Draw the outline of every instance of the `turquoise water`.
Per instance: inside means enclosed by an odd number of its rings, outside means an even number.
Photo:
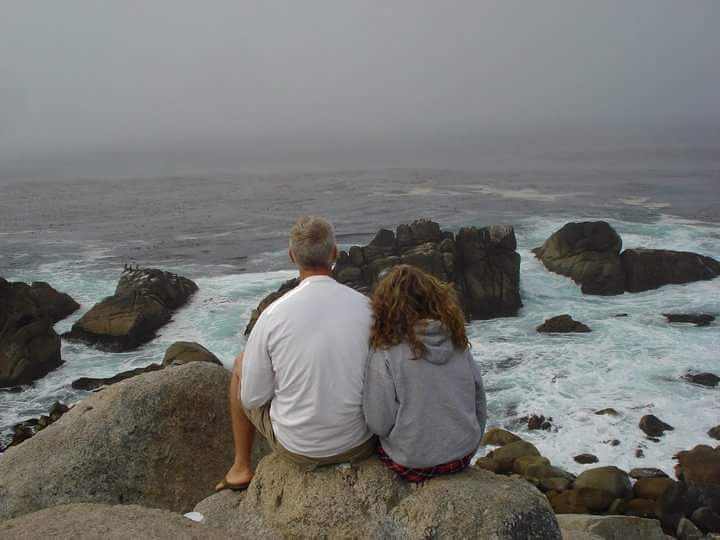
[[[720,314],[720,280],[669,287],[637,294],[608,297],[583,296],[572,280],[547,272],[529,251],[566,222],[584,218],[580,215],[558,215],[551,218],[530,217],[514,220],[521,257],[521,290],[524,306],[518,317],[473,322],[469,326],[475,357],[483,369],[489,404],[489,426],[508,426],[538,446],[554,463],[576,472],[582,469],[571,457],[584,451],[598,455],[601,465],[612,464],[625,468],[656,465],[670,472],[673,453],[697,444],[713,442],[705,433],[720,422],[720,390],[694,386],[679,379],[688,369],[720,373],[720,325],[701,328],[666,323],[662,312],[702,312]],[[162,267],[193,278],[201,289],[152,342],[136,351],[115,354],[100,352],[80,344],[63,342],[64,365],[19,393],[0,392],[0,425],[4,430],[17,421],[42,413],[57,399],[72,403],[87,394],[70,389],[71,382],[80,376],[103,377],[161,360],[166,347],[176,340],[198,341],[210,349],[229,367],[243,345],[242,333],[251,310],[263,296],[296,273],[288,268],[283,249],[258,253],[252,265],[277,269],[265,272],[235,272],[231,269],[189,264]],[[43,280],[72,295],[83,306],[76,314],[55,326],[62,333],[94,303],[113,292],[119,273],[102,262],[109,256],[105,249],[88,246],[69,260],[41,264],[6,276],[10,280]],[[610,220],[628,247],[664,248],[694,251],[720,259],[720,225],[661,215],[652,222]],[[551,336],[535,333],[535,327],[548,317],[567,312],[593,329],[591,334]],[[657,443],[649,442],[638,428],[639,417],[650,412],[676,428]],[[530,413],[553,417],[553,430],[526,432],[517,419]],[[611,406],[621,414],[617,417],[593,415],[593,411]],[[467,221],[466,213],[440,222],[451,229],[457,219]],[[635,458],[636,448],[643,448],[645,458]],[[615,447],[608,442],[615,438],[621,442]]]

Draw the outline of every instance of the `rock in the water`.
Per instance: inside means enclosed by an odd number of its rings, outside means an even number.
[[[607,540],[666,540],[666,537],[657,520],[626,516],[557,515],[558,522],[563,530],[589,532]]]
[[[600,460],[595,455],[587,453],[577,455],[573,457],[574,461],[581,464],[589,464],[596,463]]]
[[[498,464],[500,472],[509,472],[513,470],[515,460],[524,456],[540,456],[539,452],[535,446],[528,442],[523,440],[519,440],[505,445],[487,455],[491,458]]]
[[[644,415],[639,422],[639,427],[644,433],[650,437],[659,437],[663,435],[665,431],[674,430],[674,428],[668,424],[662,421],[654,415],[650,414],[651,415]]]
[[[230,375],[226,369],[211,364],[197,362],[160,372],[145,374],[106,389],[82,401],[56,422],[19,446],[8,449],[0,459],[0,521],[53,505],[76,502],[139,504],[184,512],[191,510],[196,503],[209,495],[231,465],[233,449],[226,395]]]
[[[34,540],[82,538],[84,540],[125,540],[129,538],[160,540],[194,540],[203,539],[222,540],[228,538],[225,531],[194,522],[176,513],[134,505],[114,505],[83,503],[56,506],[9,520],[0,522],[0,537],[4,540]]]
[[[619,255],[622,245],[622,240],[615,230],[607,223],[603,221],[595,222],[575,222],[566,224],[547,239],[542,247],[534,249],[533,252],[549,270],[569,277],[581,286],[582,292],[587,294],[611,295],[624,293],[625,287],[625,275]]]
[[[340,252],[335,270],[335,276],[339,281],[364,293],[369,293],[388,269],[399,264],[413,265],[444,281],[454,283],[468,319],[486,319],[499,316],[515,315],[522,304],[519,293],[519,271],[520,257],[517,253],[514,230],[511,226],[499,225],[481,228],[470,227],[460,229],[455,237],[451,232],[442,231],[437,223],[426,220],[419,220],[407,225],[399,225],[395,234],[388,230],[381,230],[366,247],[353,246],[347,252]]]
[[[80,308],[80,306],[70,295],[58,291],[45,282],[33,282],[30,287],[29,293],[35,301],[47,314],[50,319],[55,323],[65,318]]]
[[[694,253],[665,250],[649,249],[627,249],[621,254],[622,265],[626,276],[625,287],[628,292],[637,292],[654,289],[670,284],[682,284],[702,280],[712,279],[720,275],[720,263],[712,258]]]
[[[568,314],[562,314],[546,320],[536,328],[537,332],[544,333],[586,333],[592,330],[586,325],[578,321],[576,321]]]
[[[676,473],[679,479],[689,482],[693,481],[710,483],[720,485],[720,446],[714,449],[706,445],[697,445],[692,450],[679,452],[675,457],[679,463],[676,466]]]
[[[720,440],[720,425],[714,427],[709,429],[707,433],[708,435],[709,436],[715,439]]]
[[[60,402],[55,402],[49,410],[47,415],[42,415],[37,418],[33,418],[20,422],[13,427],[13,435],[8,445],[4,447],[0,443],[0,452],[4,452],[8,448],[15,446],[34,436],[37,432],[47,427],[56,421],[71,408]]]
[[[715,320],[715,316],[707,314],[663,314],[669,323],[691,323],[697,326],[706,326]]]
[[[495,446],[503,446],[507,444],[521,440],[521,438],[514,434],[506,430],[499,428],[493,428],[486,431],[482,438],[481,443],[482,446],[492,445]]]
[[[91,391],[123,381],[141,374],[160,370],[164,368],[159,364],[150,364],[149,366],[132,369],[107,378],[98,378],[82,377],[73,381],[71,385],[73,389]]]
[[[162,367],[173,366],[177,366],[192,362],[208,362],[222,366],[222,362],[211,352],[200,344],[193,342],[178,341],[169,346],[163,358],[162,363]]]
[[[574,486],[576,489],[583,488],[592,488],[607,492],[615,498],[629,498],[632,492],[632,485],[629,477],[627,473],[616,467],[612,466],[600,467],[587,470],[582,473],[576,478]]]
[[[374,457],[357,464],[324,467],[308,472],[272,454],[262,460],[247,494],[243,498],[217,494],[199,504],[210,526],[221,526],[230,531],[265,531],[257,537],[310,538],[537,538],[560,539],[560,532],[551,509],[544,497],[529,484],[473,468],[459,474],[435,478],[416,488],[399,479]],[[227,520],[227,508],[231,508],[239,498],[238,509],[232,512],[232,520]]]
[[[687,381],[699,385],[709,387],[713,387],[717,386],[720,381],[720,377],[712,373],[687,373],[682,377]]]
[[[634,479],[651,478],[668,478],[667,474],[661,470],[656,468],[634,468],[629,472],[629,476]]]
[[[605,408],[594,412],[596,413],[593,414],[600,415],[615,416],[619,416],[619,414],[615,409],[611,408]]]
[[[75,302],[66,295],[59,293],[44,283],[31,286],[21,283],[12,283],[0,278],[0,344],[0,387],[28,384],[41,377],[62,364],[60,338],[53,328],[53,324],[69,309],[68,302]]]
[[[544,430],[546,431],[552,429],[552,417],[547,418],[542,415],[532,415],[527,418],[527,424],[528,430]]]
[[[178,275],[156,269],[132,269],[126,268],[122,273],[114,295],[107,298],[96,304],[75,323],[70,331],[62,336],[68,339],[77,340],[111,351],[125,351],[134,349],[153,338],[157,330],[169,321],[173,312],[185,304],[198,288],[194,282]]]

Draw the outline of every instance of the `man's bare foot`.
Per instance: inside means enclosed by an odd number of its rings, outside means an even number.
[[[218,491],[224,489],[243,489],[248,486],[254,475],[250,468],[234,464],[227,473],[222,481],[216,485],[215,489]]]

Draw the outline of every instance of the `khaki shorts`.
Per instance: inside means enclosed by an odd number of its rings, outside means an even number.
[[[270,414],[270,401],[263,406],[255,409],[245,409],[246,415],[256,429],[267,441],[272,450],[282,457],[309,470],[313,469],[319,466],[343,463],[354,463],[365,459],[373,455],[377,445],[377,440],[374,436],[359,446],[334,456],[319,458],[314,458],[294,453],[286,449],[278,442],[273,430]]]

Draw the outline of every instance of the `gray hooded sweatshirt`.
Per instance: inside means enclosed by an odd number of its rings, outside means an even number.
[[[480,372],[469,350],[456,351],[450,338],[443,330],[439,321],[428,321],[423,338],[427,351],[417,359],[408,345],[404,343],[387,349],[371,349],[366,367],[363,392],[363,407],[366,421],[371,431],[379,436],[382,447],[392,460],[408,468],[432,467],[466,456],[476,451],[485,428],[486,418],[486,399]]]

